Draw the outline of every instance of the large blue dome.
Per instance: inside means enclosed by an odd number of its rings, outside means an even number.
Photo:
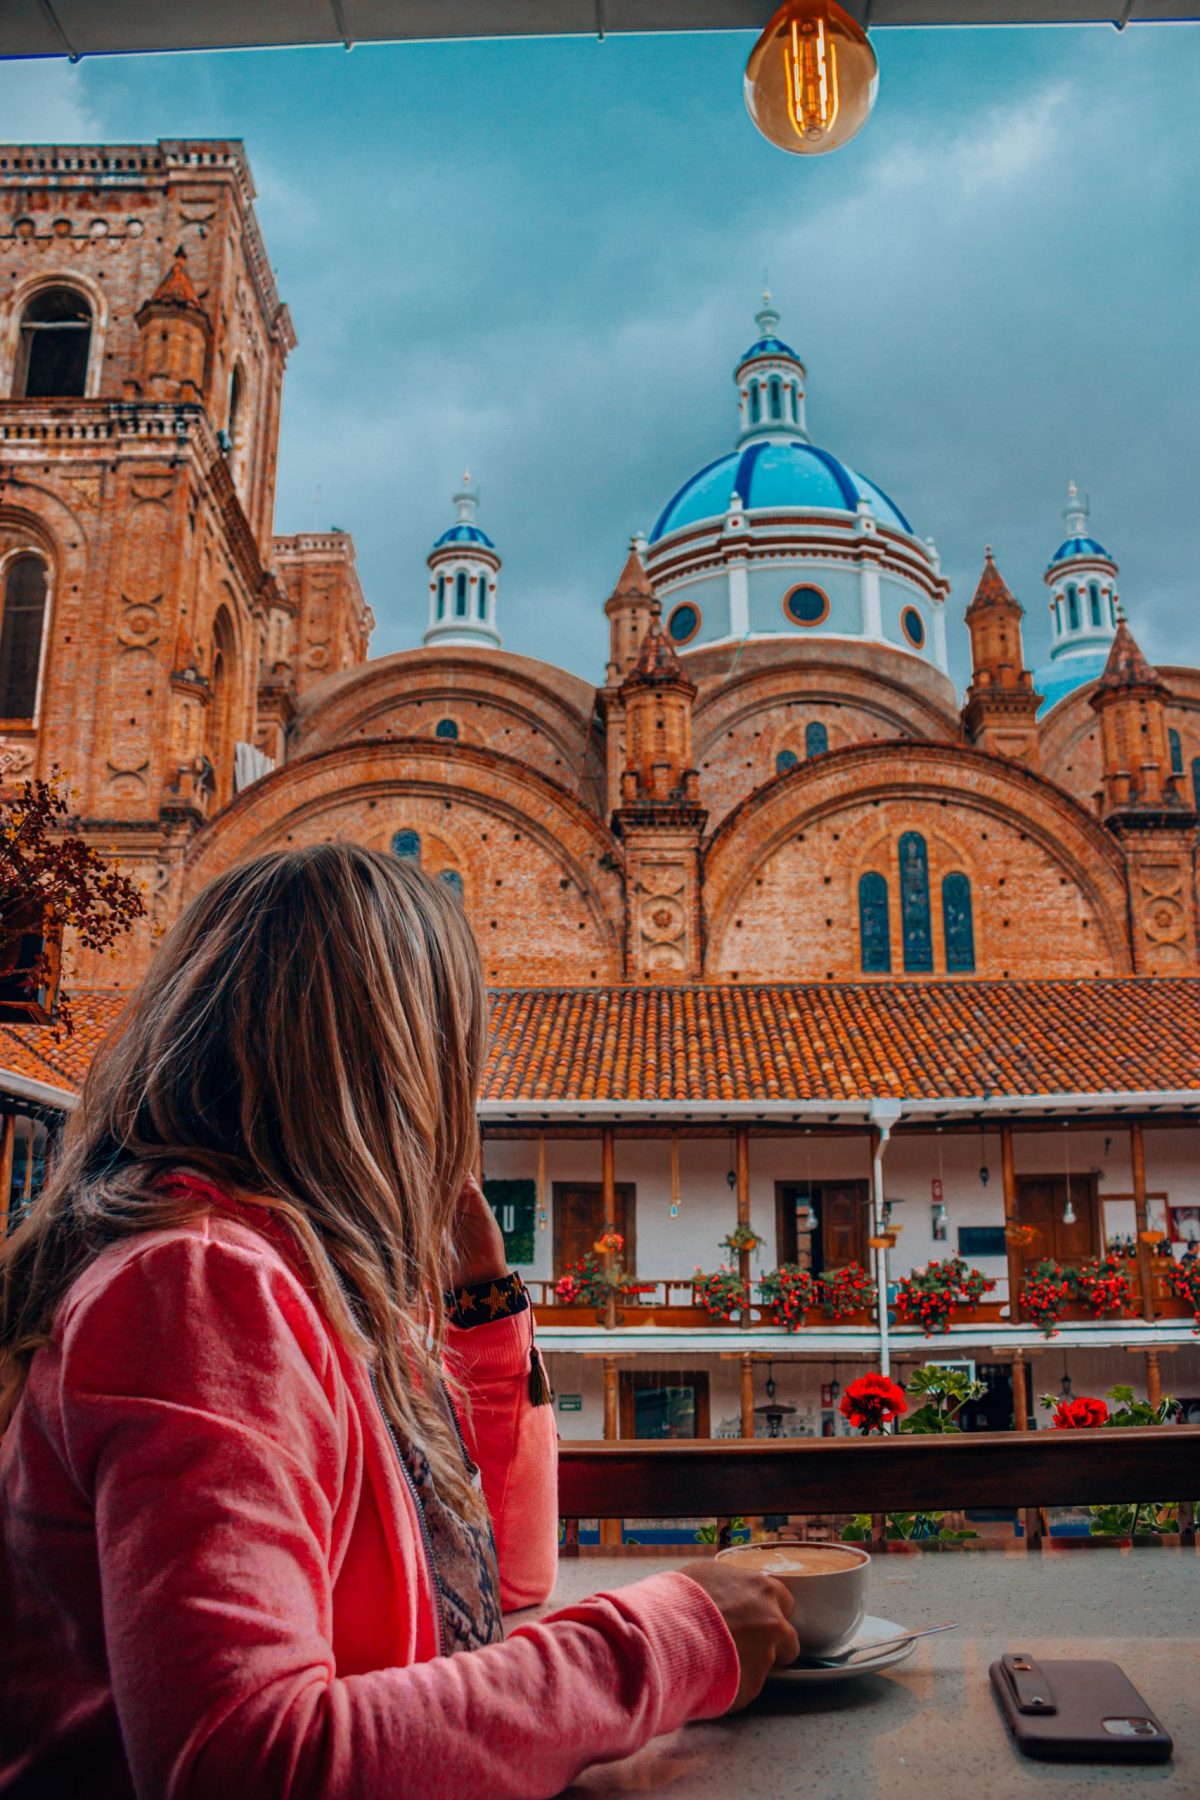
[[[1043,703],[1037,716],[1042,717],[1063,699],[1088,683],[1098,680],[1104,672],[1108,658],[1108,648],[1104,647],[1093,652],[1082,652],[1049,662],[1035,671],[1033,677],[1034,690],[1043,696]]]
[[[828,452],[799,439],[755,441],[714,461],[687,481],[663,509],[650,534],[651,543],[688,526],[723,516],[735,491],[746,510],[833,510],[854,515],[861,501],[866,501],[878,521],[914,536],[912,527],[901,511],[881,489]]]
[[[1088,536],[1075,535],[1064,541],[1055,552],[1047,566],[1051,568],[1064,561],[1077,557],[1098,557],[1108,561],[1112,560],[1108,551],[1096,540]]]

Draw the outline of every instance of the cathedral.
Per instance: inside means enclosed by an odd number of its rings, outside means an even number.
[[[974,1135],[933,1189],[944,1216],[957,1170],[972,1189],[959,1214],[975,1230],[1001,1203],[976,1191],[985,1130],[1018,1134],[1005,1203],[1018,1208],[1020,1180],[1067,1181],[1044,1251],[1087,1201],[1085,1255],[1123,1235],[1104,1219],[1105,1186],[1141,1230],[1161,1189],[1165,1241],[1187,1244],[1200,1220],[1193,1148],[1200,1083],[1197,809],[1200,805],[1200,670],[1149,666],[1134,635],[1149,598],[1118,591],[1118,566],[1072,485],[1039,582],[1053,638],[1045,665],[1027,668],[1019,592],[1040,591],[986,551],[974,594],[953,599],[934,543],[887,492],[811,435],[807,369],[765,295],[751,341],[732,363],[728,438],[664,502],[648,538],[635,537],[607,597],[608,661],[590,680],[504,648],[503,522],[481,516],[469,476],[427,557],[427,622],[420,647],[370,658],[371,616],[347,533],[273,533],[281,386],[295,338],[259,232],[247,159],[239,142],[161,140],[154,145],[0,149],[0,749],[7,780],[65,771],[79,830],[146,885],[149,912],[114,964],[74,952],[72,982],[91,1002],[74,1049],[29,1030],[4,1032],[5,1094],[50,1112],[76,1091],[84,1057],[190,897],[230,861],[284,846],[344,838],[412,858],[457,889],[479,940],[498,1025],[487,1102],[489,1172],[531,1210],[527,1271],[553,1280],[621,1206],[630,1268],[655,1237],[634,1207],[683,1208],[677,1131],[693,1126],[696,1196],[717,1142],[711,1228],[684,1252],[656,1246],[657,1275],[683,1278],[714,1251],[722,1204],[788,1255],[830,1190],[816,1261],[868,1260],[889,1197],[843,1133],[880,1145],[879,1095]],[[1064,1175],[1045,1131],[1089,1110],[1105,1143],[1153,1116],[1166,1122],[1147,1174],[1088,1143]],[[907,1196],[927,1219],[931,1141],[896,1135],[914,1169]],[[947,642],[969,632],[972,680],[961,697],[948,673]],[[763,1184],[741,1165],[748,1132],[766,1143]],[[1021,1279],[993,1223],[987,1269]],[[780,1149],[802,1118],[811,1141],[799,1168]],[[908,1260],[942,1240],[925,1222],[904,1244]],[[1021,1171],[1021,1118],[1040,1121]],[[617,1386],[607,1385],[603,1421],[617,1431]],[[673,1173],[649,1164],[669,1135]],[[916,1056],[932,1018],[945,1034]]]

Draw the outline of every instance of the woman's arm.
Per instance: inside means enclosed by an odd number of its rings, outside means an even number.
[[[589,1762],[620,1757],[691,1717],[714,1716],[731,1704],[739,1681],[737,1655],[716,1606],[686,1575],[667,1575],[588,1601],[497,1646],[416,1665],[339,1678],[332,1646],[332,1569],[344,1544],[350,1507],[341,1492],[349,1437],[357,1428],[320,1322],[299,1284],[269,1261],[221,1240],[190,1234],[155,1241],[69,1311],[63,1334],[62,1421],[71,1473],[94,1503],[108,1661],[114,1699],[137,1793],[144,1800],[225,1800],[232,1793],[286,1800],[422,1800],[435,1790],[441,1800],[533,1800],[558,1793]]]

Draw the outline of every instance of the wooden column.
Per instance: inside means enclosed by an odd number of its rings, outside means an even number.
[[[616,1440],[619,1436],[618,1389],[617,1359],[611,1355],[603,1358],[604,1386],[604,1440]],[[622,1527],[620,1519],[600,1519],[600,1542],[603,1547],[618,1547],[622,1540]]]
[[[740,1124],[736,1131],[736,1182],[737,1222],[739,1226],[750,1226],[749,1150],[749,1127]],[[751,1252],[742,1249],[739,1253],[739,1276],[748,1289],[751,1277]],[[741,1329],[749,1329],[751,1324],[749,1304],[742,1309],[740,1323]]]
[[[615,1228],[616,1220],[615,1175],[615,1132],[613,1126],[604,1126],[602,1130],[602,1201],[605,1233]],[[606,1296],[604,1325],[610,1330],[616,1327],[616,1292],[610,1288]],[[606,1249],[603,1254],[603,1262],[606,1270],[611,1270],[614,1259],[613,1251]],[[606,1435],[617,1436],[615,1428],[611,1434],[606,1431]]]
[[[1152,1322],[1155,1317],[1151,1247],[1142,1235],[1149,1230],[1147,1207],[1144,1133],[1140,1121],[1130,1125],[1130,1145],[1135,1211],[1138,1270],[1143,1318]]]
[[[1145,1351],[1145,1357],[1148,1401],[1152,1407],[1157,1407],[1162,1399],[1162,1383],[1160,1357],[1159,1351],[1153,1347]]]
[[[742,1439],[754,1439],[755,1433],[753,1361],[750,1353],[744,1352],[741,1356],[741,1433]]]
[[[1029,1410],[1028,1397],[1028,1366],[1023,1353],[1019,1349],[1014,1352],[1012,1367],[1014,1416],[1014,1429],[1023,1432],[1028,1431],[1028,1416]]]
[[[15,1115],[10,1112],[3,1115],[3,1120],[0,1126],[0,1242],[7,1233],[14,1155]]]
[[[1000,1127],[1004,1211],[1006,1234],[1006,1251],[1009,1294],[1009,1323],[1016,1325],[1021,1317],[1020,1294],[1023,1272],[1022,1248],[1010,1233],[1019,1223],[1013,1135],[1013,1125],[1005,1123]]]

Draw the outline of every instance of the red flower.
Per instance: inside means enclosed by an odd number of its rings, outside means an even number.
[[[840,1405],[840,1412],[865,1436],[873,1431],[882,1432],[884,1423],[907,1411],[904,1390],[888,1378],[880,1374],[868,1374],[850,1383]]]
[[[1052,1428],[1092,1428],[1106,1425],[1109,1415],[1105,1402],[1094,1397],[1081,1396],[1073,1399],[1058,1402],[1052,1422]]]

